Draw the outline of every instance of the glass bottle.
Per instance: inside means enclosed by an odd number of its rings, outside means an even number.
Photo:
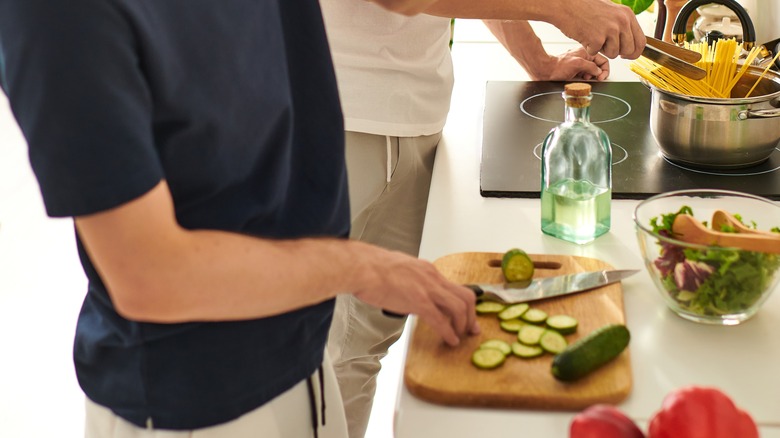
[[[612,179],[611,168],[612,154],[610,141],[606,133],[590,121],[591,85],[584,83],[570,83],[565,86],[563,97],[565,101],[565,121],[550,131],[544,141],[542,149],[541,192],[541,227],[544,234],[579,244],[587,243],[609,231],[611,224],[611,190]]]

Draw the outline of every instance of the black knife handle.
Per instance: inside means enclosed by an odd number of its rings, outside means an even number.
[[[483,289],[478,286],[479,285],[471,284],[470,284],[463,285],[472,290],[475,294],[477,298],[481,297],[484,293]]]
[[[470,284],[463,285],[472,290],[475,294],[478,299],[484,292],[479,286]],[[382,312],[385,316],[395,318],[403,318],[407,316],[407,315],[400,314],[389,311],[383,309]]]

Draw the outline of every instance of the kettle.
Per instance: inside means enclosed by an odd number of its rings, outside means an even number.
[[[693,24],[692,29],[695,40],[700,41],[706,41],[709,33],[717,31],[725,38],[733,38],[738,42],[742,42],[743,33],[741,24],[736,14],[732,10],[725,6],[717,4],[702,5],[696,9],[700,16]]]
[[[688,18],[693,12],[704,5],[713,4],[720,5],[734,14],[721,15],[721,25],[727,19],[729,25],[735,15],[741,26],[741,39],[743,52],[750,51],[756,44],[756,34],[754,25],[745,8],[734,0],[691,0],[685,4],[679,12],[675,20],[671,36],[673,42],[681,46],[685,43]],[[760,45],[760,52],[752,64],[761,67],[766,67],[771,62],[773,57],[780,49],[780,38]],[[705,33],[704,38],[710,42],[712,38],[723,37],[736,37],[731,33],[716,28],[709,31],[709,36]],[[771,66],[775,70],[780,70],[780,58]],[[720,13],[723,14],[723,9],[719,8]]]

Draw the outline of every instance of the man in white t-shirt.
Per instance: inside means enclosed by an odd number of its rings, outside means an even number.
[[[389,12],[363,0],[320,0],[334,61],[345,120],[347,161],[352,219],[351,237],[416,256],[419,249],[435,152],[449,109],[454,78],[449,46],[452,17],[491,19],[484,22],[534,80],[605,79],[610,72],[607,57],[637,58],[645,44],[644,36],[631,10],[607,0],[531,0],[508,2],[495,0],[439,1],[425,11],[435,15],[404,16]],[[328,347],[342,392],[351,438],[361,438],[365,434],[381,359],[401,334],[406,319],[386,317],[381,311],[347,295],[338,296]],[[547,54],[529,24],[525,19],[550,22],[584,47],[555,56]]]

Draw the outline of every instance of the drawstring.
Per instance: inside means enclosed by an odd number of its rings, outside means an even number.
[[[392,154],[391,149],[391,137],[386,135],[386,158],[387,156],[386,165],[386,182],[389,184],[391,181],[392,166],[391,163]]]
[[[307,379],[307,387],[310,405],[311,418],[313,431],[314,431],[314,438],[318,438],[318,420],[314,389],[311,374]],[[325,391],[322,365],[320,365],[318,369],[318,378],[319,382],[322,425],[325,426],[326,422],[325,417],[325,402],[324,391]]]

